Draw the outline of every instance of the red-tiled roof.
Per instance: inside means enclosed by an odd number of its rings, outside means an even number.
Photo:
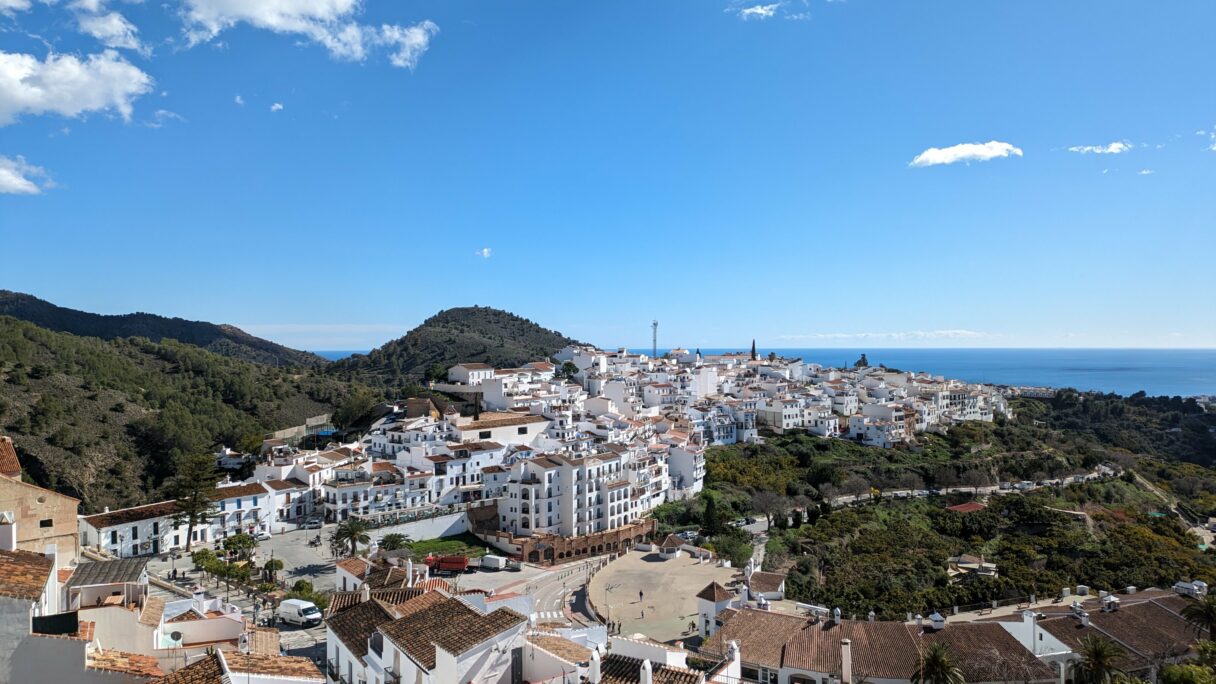
[[[972,501],[961,504],[948,507],[945,510],[962,513],[968,513],[977,512],[985,509],[986,505],[982,503]]]
[[[20,478],[21,470],[21,466],[12,441],[8,436],[0,436],[0,475],[15,478]]]
[[[0,596],[35,601],[41,597],[53,570],[54,560],[41,554],[22,550],[9,551],[0,549]]]

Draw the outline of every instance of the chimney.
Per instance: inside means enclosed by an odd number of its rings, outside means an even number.
[[[360,589],[360,602],[366,602],[370,600],[370,585],[366,582],[362,582]]]
[[[924,627],[923,626],[923,617],[919,614],[917,614],[914,619],[918,628]]]
[[[837,607],[833,609],[833,623],[838,625],[841,621],[841,608]]]
[[[741,651],[736,641],[732,640],[727,644],[727,659],[737,666],[741,663]]]
[[[412,559],[406,559],[406,577],[407,587],[414,587],[414,580],[413,563]]]
[[[15,551],[17,547],[17,526],[15,516],[13,512],[8,511],[0,513],[0,550],[11,551]]]
[[[872,623],[876,621],[876,616],[875,612],[871,610],[868,614],[868,622]]]
[[[841,684],[852,684],[851,640],[847,639],[842,639],[840,643],[841,647]]]
[[[640,670],[639,679],[639,684],[653,684],[653,671],[649,660],[643,660]]]
[[[589,684],[599,684],[601,680],[601,660],[598,648],[592,648],[586,681]]]
[[[1085,612],[1080,615],[1080,623],[1082,627],[1089,627],[1089,616],[1087,612]]]

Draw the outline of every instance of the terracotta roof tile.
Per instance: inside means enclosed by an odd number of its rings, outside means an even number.
[[[20,478],[21,472],[21,466],[15,450],[14,445],[10,437],[4,436],[0,436],[0,475],[12,478]]]
[[[362,578],[372,567],[371,563],[361,558],[353,558],[344,558],[335,562],[336,567],[345,571],[358,578]]]
[[[589,661],[591,656],[591,650],[566,638],[554,635],[540,634],[534,634],[527,637],[528,641],[547,652],[573,664],[585,663]]]
[[[715,581],[709,584],[696,595],[697,598],[705,599],[715,603],[734,598],[734,594]]]
[[[159,679],[153,680],[151,684],[225,684],[226,679],[225,674],[220,663],[218,655],[213,654],[204,657],[170,674]]]
[[[430,600],[433,604],[424,610],[419,609],[379,629],[424,668],[429,671],[435,666],[436,648],[441,648],[450,653],[459,655],[496,635],[525,623],[527,618],[509,609],[501,608],[485,615],[480,613],[458,599],[446,597],[436,593],[429,593],[423,597],[441,597],[441,600]],[[414,602],[410,602],[401,608],[409,610]]]
[[[175,501],[172,500],[117,510],[83,517],[85,521],[94,528],[99,530],[104,528],[173,515],[175,508]]]
[[[163,677],[165,673],[160,668],[156,657],[114,650],[96,649],[86,655],[86,667],[91,669],[112,672],[124,673],[142,677]]]
[[[324,676],[317,667],[309,658],[296,656],[272,656],[231,652],[225,652],[223,656],[228,666],[229,673],[236,674],[250,673],[293,678],[308,681],[324,682]]]
[[[326,621],[327,627],[351,652],[355,658],[363,658],[368,652],[368,639],[377,628],[393,621],[394,617],[389,606],[376,600],[370,600],[359,604],[330,617]]]
[[[148,596],[141,611],[138,619],[139,623],[155,627],[159,625],[164,612],[165,602],[164,598],[156,596]]]
[[[0,550],[0,596],[35,601],[41,597],[53,570],[54,560],[41,554],[22,550],[11,551]]]
[[[601,684],[638,684],[643,660],[617,654],[610,654],[601,661]],[[691,670],[660,664],[652,663],[652,684],[699,684],[704,681],[702,674]]]

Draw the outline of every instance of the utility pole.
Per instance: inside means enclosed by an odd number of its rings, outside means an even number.
[[[657,358],[657,333],[659,322],[656,320],[652,320],[652,358]]]

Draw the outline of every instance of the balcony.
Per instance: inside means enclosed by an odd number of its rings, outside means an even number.
[[[327,675],[330,680],[339,681],[339,673],[337,661],[330,658],[327,662]]]
[[[385,667],[385,684],[400,684],[401,679],[400,674],[391,667]]]

